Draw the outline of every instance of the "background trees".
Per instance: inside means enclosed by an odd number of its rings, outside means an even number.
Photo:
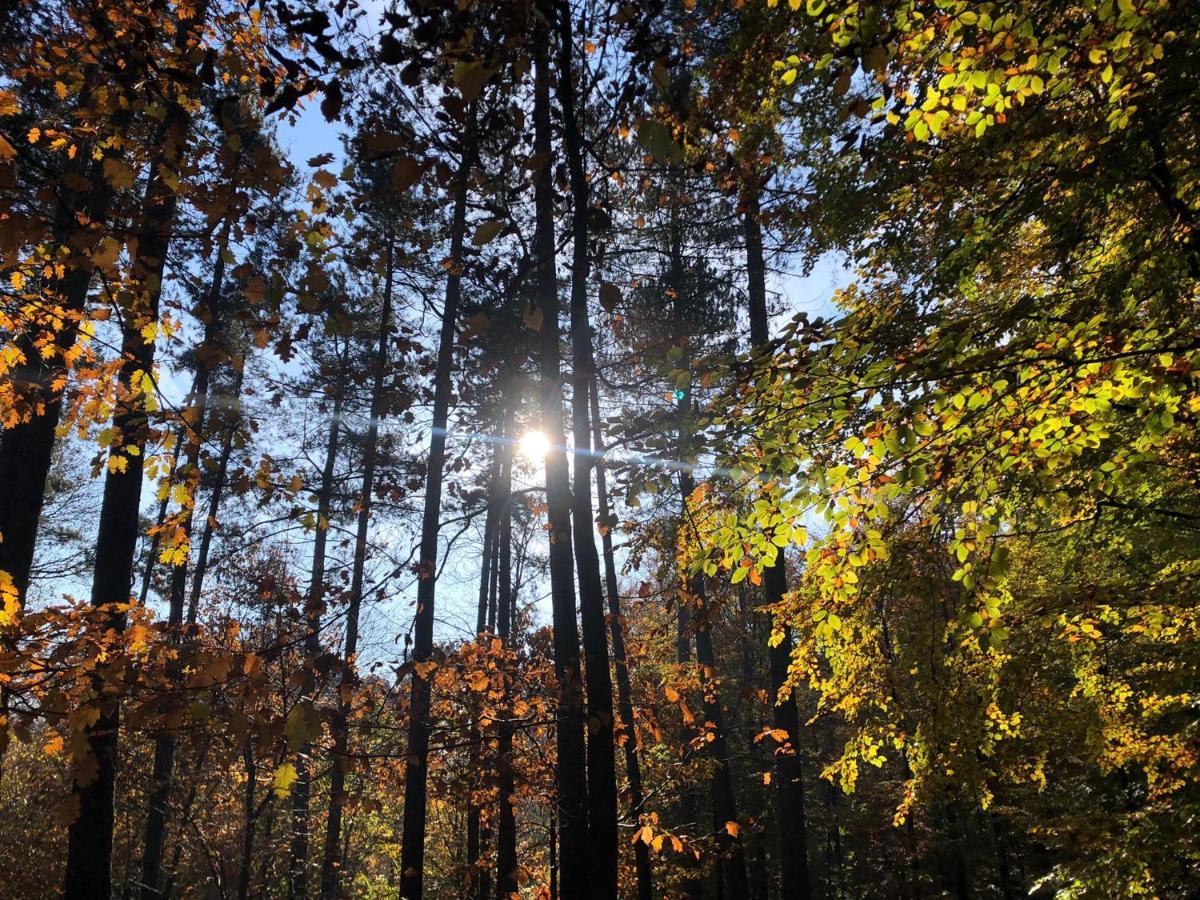
[[[1195,877],[1196,457],[1196,22],[1183,6],[1155,2],[635,3],[408,4],[23,2],[0,13],[0,279],[0,881],[11,896],[38,896],[60,878],[69,896],[744,897],[1186,896]]]

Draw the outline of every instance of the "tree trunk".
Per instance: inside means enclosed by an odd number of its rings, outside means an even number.
[[[595,369],[587,296],[589,191],[575,93],[571,10],[569,0],[556,2],[559,38],[558,95],[563,117],[563,139],[572,195],[572,231],[571,302],[573,474],[572,517],[575,562],[578,579],[587,702],[587,780],[591,873],[588,884],[590,898],[616,898],[618,870],[617,807],[615,771],[614,717],[600,563],[595,543],[591,480],[592,461],[589,393]]]
[[[502,446],[504,450],[501,460],[497,493],[500,499],[498,542],[498,634],[505,647],[512,646],[512,632],[515,616],[511,564],[512,538],[512,470],[517,378],[515,371],[506,374],[504,407],[505,411]],[[509,900],[519,889],[517,874],[515,798],[515,786],[512,762],[513,723],[511,719],[511,674],[505,672],[504,713],[498,728],[498,786],[499,804],[497,824],[496,900]]]
[[[225,254],[231,233],[232,215],[227,215],[219,239],[212,277],[204,306],[207,316],[202,345],[208,352],[198,353],[191,395],[192,407],[183,413],[186,437],[183,464],[175,473],[188,487],[189,504],[180,524],[184,542],[190,546],[195,498],[199,488],[201,451],[203,443],[210,380],[219,325],[219,301],[225,269]],[[153,768],[141,863],[141,900],[153,900],[161,896],[159,888],[162,853],[165,840],[176,740],[173,730],[163,729],[155,735]],[[171,573],[167,627],[169,639],[180,649],[182,645],[181,629],[187,585],[187,558],[173,566]],[[174,683],[181,674],[182,659],[177,658],[167,674]],[[153,562],[152,558],[147,564],[147,580]]]
[[[613,657],[616,671],[619,713],[624,734],[624,753],[630,797],[630,820],[637,824],[644,810],[644,800],[637,735],[632,698],[631,679],[624,640],[623,625],[612,535],[613,522],[608,499],[598,392],[598,380],[593,373],[590,392],[598,510],[601,533]],[[635,861],[639,900],[653,900],[653,883],[649,848],[642,840],[634,843]]]
[[[303,648],[305,658],[300,702],[314,703],[315,681],[312,664],[320,652],[320,631],[324,605],[326,554],[335,468],[339,444],[342,406],[345,387],[342,380],[346,362],[343,358],[335,387],[328,440],[319,489],[315,537],[309,589],[305,605],[306,627]],[[291,793],[292,832],[290,844],[288,878],[288,897],[292,900],[301,900],[307,896],[308,872],[308,827],[311,769],[311,746],[305,745],[299,750],[296,768],[298,774]]]
[[[708,604],[705,579],[702,574],[691,578],[684,596],[680,602],[681,609],[690,602],[695,607],[694,634],[704,696],[704,715],[713,727],[712,740],[705,742],[706,752],[716,765],[710,781],[714,830],[721,853],[720,866],[725,894],[732,900],[749,900],[749,887],[742,841],[736,831],[739,826],[736,801],[733,788],[722,708],[716,676],[716,661],[711,635],[711,610]],[[681,370],[688,371],[691,365],[690,335],[685,330],[684,304],[686,293],[682,252],[682,236],[676,203],[671,207],[669,277],[675,295],[673,306],[674,329],[685,350],[679,364]],[[689,527],[689,501],[695,488],[694,477],[686,464],[691,456],[691,388],[689,383],[677,402],[679,413],[679,459],[684,465],[680,468],[679,483],[682,499],[680,527]]]
[[[436,366],[433,411],[421,534],[416,615],[414,621],[413,663],[424,664],[433,654],[433,625],[442,487],[449,402],[451,395],[454,340],[461,289],[461,269],[469,175],[473,159],[469,134],[464,142],[461,160],[455,182],[455,194],[451,228],[451,256]],[[405,768],[405,795],[401,857],[401,898],[418,900],[422,897],[426,816],[428,750],[431,726],[431,686],[428,678],[414,667],[412,678],[407,756]]]
[[[536,228],[533,248],[537,260],[535,288],[542,316],[540,335],[542,428],[550,446],[545,459],[546,489],[555,671],[559,689],[556,735],[560,878],[562,894],[572,900],[588,896],[592,849],[589,839],[587,783],[579,641],[577,624],[571,522],[571,493],[562,426],[563,405],[559,355],[559,305],[556,280],[553,193],[550,164],[542,164],[534,174]],[[535,63],[533,124],[535,154],[546,160],[552,159],[549,86],[553,76],[548,57],[549,32],[541,21],[534,27],[533,48]]]
[[[157,133],[157,154],[150,171],[141,218],[135,232],[138,238],[132,273],[138,289],[128,302],[122,336],[119,400],[112,419],[112,440],[100,514],[90,606],[99,610],[102,624],[118,632],[124,631],[125,616],[113,607],[130,601],[139,519],[146,443],[149,435],[147,383],[153,370],[155,345],[141,334],[144,327],[157,324],[163,277],[179,199],[173,188],[191,124],[191,116],[180,103],[169,103]],[[64,897],[107,899],[111,893],[111,857],[114,821],[113,799],[120,724],[120,699],[97,677],[96,690],[101,699],[99,719],[85,730],[89,751],[98,767],[94,778],[75,785],[79,796],[79,814],[69,828]],[[202,3],[192,21],[203,21],[206,12]],[[191,28],[183,28],[177,41],[186,41]]]
[[[22,422],[0,430],[0,535],[0,572],[8,574],[17,593],[17,610],[23,610],[29,586],[38,529],[62,406],[63,393],[68,368],[64,357],[76,342],[95,265],[85,248],[90,247],[108,218],[115,191],[103,175],[103,162],[120,159],[120,147],[104,149],[101,159],[91,159],[91,148],[83,147],[69,173],[87,185],[76,189],[66,177],[55,187],[58,199],[50,226],[54,245],[68,252],[67,269],[57,294],[63,321],[54,336],[51,358],[44,358],[36,343],[36,328],[28,326],[13,339],[25,362],[11,374],[14,390],[23,400]],[[8,742],[9,691],[7,685],[0,685],[0,777]],[[85,91],[90,93],[113,77],[96,66],[88,66]],[[116,134],[127,128],[131,120],[130,106],[118,106],[111,119]],[[137,66],[125,66],[114,80],[127,89],[138,76]],[[0,629],[0,637],[8,649],[15,649],[15,632],[10,628]]]
[[[238,900],[247,900],[252,876],[253,849],[257,818],[257,812],[255,806],[255,795],[257,768],[251,738],[247,735],[243,748],[243,758],[246,774],[246,781],[243,798],[243,831],[241,853],[239,863],[237,896]]]
[[[216,527],[217,518],[226,485],[229,465],[240,419],[239,415],[230,413],[226,422],[213,485],[202,530],[187,608],[186,621],[189,630],[193,629],[197,622],[200,598],[207,569],[212,537]],[[239,402],[244,375],[245,362],[244,357],[240,363],[231,396],[235,402]]]
[[[348,744],[348,720],[351,710],[349,692],[356,686],[355,667],[370,518],[373,498],[378,441],[379,422],[383,414],[391,320],[393,285],[393,239],[390,233],[387,240],[385,288],[378,337],[367,433],[363,451],[363,473],[357,519],[350,592],[347,602],[343,670],[333,726],[333,747],[330,763],[330,795],[322,862],[321,897],[325,900],[336,897],[343,861],[341,857],[341,839]]]
[[[790,629],[784,624],[780,644],[769,648],[770,682],[774,730],[786,732],[786,743],[776,748],[773,783],[776,811],[781,883],[783,896],[805,900],[811,896],[809,887],[803,777],[799,740],[799,718],[794,695],[789,691],[786,697],[779,696],[786,684],[793,646]],[[747,261],[749,320],[752,350],[762,352],[769,340],[769,323],[766,304],[765,268],[757,191],[748,190],[744,199],[746,207],[743,220]],[[782,550],[776,564],[764,572],[764,601],[769,610],[781,602],[787,591],[786,568]]]

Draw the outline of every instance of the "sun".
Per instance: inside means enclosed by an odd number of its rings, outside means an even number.
[[[528,460],[532,462],[542,462],[549,451],[551,446],[548,438],[541,430],[530,430],[521,436],[518,443],[518,448],[521,454]]]

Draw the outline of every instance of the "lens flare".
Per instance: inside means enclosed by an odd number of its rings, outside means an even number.
[[[519,452],[528,460],[532,462],[542,462],[550,449],[550,442],[546,435],[540,430],[533,430],[523,434],[518,443]]]

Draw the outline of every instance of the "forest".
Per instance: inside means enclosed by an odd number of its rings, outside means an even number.
[[[1200,6],[1184,0],[6,0],[0,13],[0,899],[788,900],[1197,897],[1200,873]]]

